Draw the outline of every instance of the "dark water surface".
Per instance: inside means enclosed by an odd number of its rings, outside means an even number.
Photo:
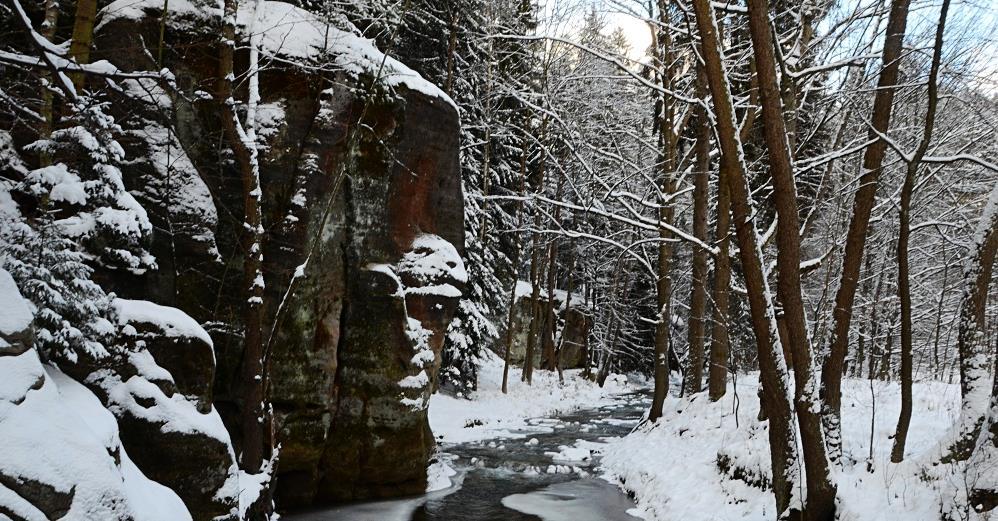
[[[554,461],[549,453],[560,451],[560,446],[575,446],[578,440],[597,442],[626,435],[638,422],[648,407],[649,399],[645,393],[622,395],[615,405],[580,410],[553,418],[530,420],[539,431],[524,431],[527,437],[520,439],[499,439],[443,446],[443,451],[457,457],[450,464],[459,474],[453,478],[460,485],[421,496],[396,500],[360,503],[282,516],[287,521],[560,521],[636,521],[626,511],[634,506],[633,502],[615,486],[591,475],[598,460],[580,462]]]

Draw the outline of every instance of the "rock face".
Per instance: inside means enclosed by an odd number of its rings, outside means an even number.
[[[130,449],[135,463],[149,478],[169,487],[181,496],[195,519],[233,519],[238,503],[236,462],[229,435],[211,402],[214,367],[211,338],[196,322],[180,310],[142,301],[117,299],[114,303],[124,332],[121,342],[128,347],[130,354],[110,368],[96,371],[86,380],[117,417],[122,444]]]
[[[562,368],[578,368],[584,366],[589,333],[593,321],[584,308],[585,303],[580,295],[572,295],[570,305],[565,305],[569,295],[563,290],[555,290],[554,295],[555,301],[553,309],[561,329],[556,345],[560,345],[562,350]],[[525,362],[532,312],[532,292],[529,282],[519,281],[516,289],[514,307],[514,319],[511,331],[506,332],[497,344],[494,350],[501,357],[503,357],[508,335],[513,335],[510,353],[510,362],[520,366]],[[542,360],[542,336],[545,324],[542,319],[535,342],[534,367],[540,367]],[[539,303],[542,308],[548,303],[546,290],[541,290]]]
[[[327,210],[314,206],[307,220],[316,224],[304,235],[321,237],[276,333],[271,394],[275,406],[282,450],[278,479],[278,498],[284,506],[419,493],[425,489],[425,468],[433,443],[425,414],[425,400],[439,364],[444,332],[456,308],[464,279],[443,268],[438,274],[419,270],[420,260],[461,265],[458,249],[463,245],[462,201],[457,158],[457,120],[452,108],[444,102],[412,92],[404,93],[404,111],[396,104],[378,107],[373,122],[382,143],[362,140],[351,153],[363,156],[352,163],[342,190],[331,199],[330,217],[323,223],[319,218]],[[331,129],[316,128],[316,134],[336,135]],[[436,122],[431,129],[408,122]],[[323,104],[345,103],[334,98]]]
[[[8,273],[0,268],[0,300],[5,304],[0,316],[0,365],[0,439],[0,519],[99,519],[111,521],[191,520],[186,506],[174,491],[150,480],[137,469],[119,435],[118,422],[92,392],[54,367],[42,364],[37,352],[31,345],[31,314]],[[151,443],[140,445],[142,449],[157,445],[154,438]]]
[[[438,370],[444,334],[467,281],[462,262],[464,236],[463,199],[458,159],[460,121],[448,98],[396,61],[385,59],[382,79],[374,81],[373,72],[381,69],[381,54],[366,41],[332,28],[314,27],[316,18],[282,2],[264,2],[259,20],[278,20],[282,35],[263,31],[263,55],[283,55],[261,73],[260,138],[264,220],[267,237],[264,251],[269,380],[267,393],[274,406],[274,435],[281,446],[276,491],[279,508],[423,492],[433,442],[426,415],[426,403]],[[121,107],[127,157],[134,158],[125,173],[128,187],[148,210],[156,230],[152,248],[161,269],[141,275],[104,274],[103,283],[124,298],[145,299],[182,309],[208,330],[217,362],[212,390],[205,389],[207,351],[195,338],[175,339],[155,331],[158,340],[143,339],[158,365],[171,371],[176,391],[202,410],[214,403],[237,444],[239,439],[241,332],[241,187],[239,173],[221,134],[219,104],[209,95],[215,73],[217,22],[188,11],[171,13],[167,42],[201,42],[167,47],[162,64],[174,72],[179,93],[169,94],[154,82],[123,81],[137,101]],[[130,0],[101,21],[95,53],[125,70],[156,69],[142,43],[158,41],[161,2]],[[176,490],[186,502],[197,495],[162,467],[172,447],[139,466]],[[294,60],[326,63],[322,73],[286,64]],[[177,438],[165,444],[193,449],[194,441]],[[135,325],[137,338],[149,333],[149,326]],[[207,507],[190,507],[197,520]],[[245,67],[245,55],[236,54],[237,67]]]

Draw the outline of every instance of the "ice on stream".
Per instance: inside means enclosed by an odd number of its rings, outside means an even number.
[[[641,519],[626,513],[635,506],[632,501],[620,492],[616,486],[599,479],[585,479],[554,484],[534,492],[510,495],[502,499],[503,506],[526,514],[537,516],[546,521],[634,521]]]

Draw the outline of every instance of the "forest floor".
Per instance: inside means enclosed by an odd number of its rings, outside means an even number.
[[[648,520],[720,521],[774,519],[775,502],[772,493],[731,477],[733,470],[722,471],[717,461],[727,459],[730,468],[768,480],[771,475],[766,425],[757,420],[759,409],[757,375],[744,375],[738,378],[737,393],[731,384],[724,398],[712,404],[704,393],[684,398],[669,397],[663,418],[655,424],[644,424],[622,440],[606,447],[602,461],[604,476],[635,495],[638,505],[635,513]],[[959,417],[960,387],[932,381],[914,384],[914,412],[906,449],[906,461],[895,465],[889,461],[900,404],[900,388],[898,383],[862,380],[843,381],[844,467],[834,476],[839,488],[840,521],[939,520],[941,511],[959,511],[957,519],[975,519],[960,502],[970,485],[964,481],[962,469],[927,464],[936,453],[939,441]]]

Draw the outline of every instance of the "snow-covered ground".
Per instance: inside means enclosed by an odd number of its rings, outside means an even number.
[[[521,368],[510,367],[508,382],[508,395],[501,392],[503,361],[488,350],[479,368],[478,391],[472,394],[469,400],[456,398],[440,393],[434,394],[431,398],[428,412],[431,429],[438,441],[445,443],[459,443],[496,438],[523,438],[530,431],[546,428],[527,421],[532,418],[548,417],[583,408],[593,408],[614,403],[614,397],[639,390],[644,382],[629,382],[625,376],[611,375],[601,389],[596,383],[582,377],[581,370],[564,370],[564,383],[559,383],[556,372],[534,370],[532,385],[521,382]]]
[[[663,418],[655,424],[646,424],[620,441],[605,448],[601,464],[605,475],[636,495],[638,505],[637,513],[649,520],[720,521],[774,519],[775,501],[771,492],[732,478],[718,469],[719,454],[741,468],[768,478],[771,474],[766,426],[756,420],[758,414],[757,375],[739,377],[737,400],[731,385],[725,398],[712,404],[704,393],[688,398],[668,398]],[[958,416],[960,395],[959,386],[933,382],[914,384],[914,412],[906,449],[906,463],[890,464],[892,439],[900,407],[900,387],[895,383],[848,380],[843,383],[843,423],[845,467],[835,475],[839,490],[840,521],[939,520],[942,507],[965,494],[966,484],[960,482],[958,469],[936,467],[926,470],[928,457]],[[873,451],[870,459],[871,419]],[[927,474],[937,479],[922,479]]]

